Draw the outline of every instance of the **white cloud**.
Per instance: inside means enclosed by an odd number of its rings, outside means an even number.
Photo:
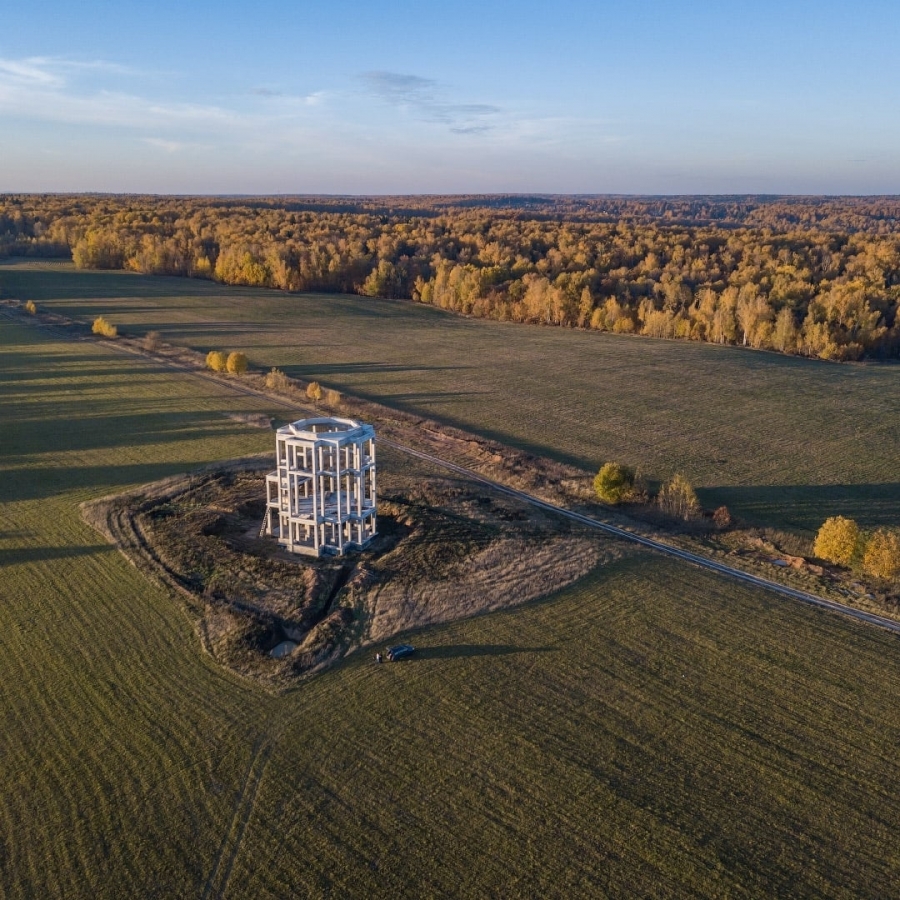
[[[48,88],[62,86],[63,80],[59,75],[52,72],[47,60],[42,58],[34,58],[22,60],[12,60],[0,58],[0,85],[18,86],[27,88],[33,86]]]
[[[162,127],[237,127],[243,119],[237,113],[214,105],[182,103],[163,103],[116,89],[104,88],[87,89],[79,85],[70,74],[88,71],[121,74],[124,70],[114,64],[97,61],[82,63],[33,57],[27,60],[0,59],[0,113],[35,120],[73,124],[116,125],[143,130],[157,130]]]
[[[98,126],[122,129],[127,133],[147,134],[146,143],[163,149],[180,148],[200,138],[226,143],[243,143],[258,146],[262,138],[274,143],[297,140],[312,116],[321,116],[327,106],[325,91],[296,95],[265,87],[256,88],[244,94],[213,103],[173,101],[123,90],[123,75],[141,75],[133,70],[105,61],[80,62],[46,57],[19,59],[0,58],[0,117],[14,117],[29,121],[91,127]]]

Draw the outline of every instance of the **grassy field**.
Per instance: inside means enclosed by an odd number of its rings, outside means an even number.
[[[80,520],[77,503],[203,463],[266,449],[272,435],[236,423],[225,414],[269,412],[261,402],[233,395],[223,386],[181,378],[95,345],[55,342],[34,328],[0,322],[0,791],[0,894],[11,897],[632,896],[744,896],[887,897],[900,879],[900,760],[900,648],[895,637],[743,588],[672,562],[636,552],[544,602],[416,633],[417,659],[378,667],[360,656],[288,694],[272,696],[225,673],[204,656],[177,601],[145,579]]]
[[[851,515],[867,526],[900,522],[900,366],[838,365],[734,348],[486,322],[453,316],[426,306],[345,296],[299,295],[226,287],[208,282],[104,272],[78,272],[63,263],[12,262],[0,265],[0,287],[10,294],[86,320],[102,314],[130,332],[160,331],[166,340],[206,350],[216,348],[244,349],[257,367],[277,366],[294,375],[317,378],[328,386],[458,425],[504,442],[594,470],[610,458],[638,466],[651,478],[664,479],[681,470],[693,481],[707,507],[724,503],[746,521],[810,533],[830,514]]]

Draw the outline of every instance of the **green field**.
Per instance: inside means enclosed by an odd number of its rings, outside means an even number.
[[[611,458],[640,467],[651,479],[664,479],[681,470],[693,481],[707,507],[724,503],[746,521],[810,533],[829,515],[848,514],[868,526],[900,522],[900,366],[839,365],[734,348],[470,320],[417,304],[332,295],[287,295],[270,291],[223,287],[209,282],[105,272],[77,272],[69,264],[18,262],[0,265],[0,286],[6,293],[88,321],[100,313],[134,334],[158,329],[166,340],[205,350],[216,348],[244,349],[259,368],[277,366],[294,375],[317,378],[330,387],[419,413],[591,470]]]
[[[267,449],[272,434],[239,425],[224,413],[268,411],[263,403],[91,344],[57,342],[35,328],[0,321],[0,865],[0,894],[11,897],[669,896],[887,897],[895,893],[900,871],[900,760],[900,645],[895,637],[639,552],[543,602],[415,634],[418,659],[381,668],[360,656],[283,696],[270,695],[225,673],[205,658],[177,601],[148,581],[79,519],[78,503],[218,459]],[[238,344],[240,309],[221,300],[246,295],[192,282],[67,274],[47,283],[42,301],[71,285],[141,288],[144,300],[59,300],[58,306],[175,332],[195,343]],[[410,307],[343,299],[343,308],[361,310],[356,336],[395,333],[397,354],[430,321],[446,333],[446,360],[463,339],[497,341],[514,332]],[[289,307],[309,310],[295,367],[323,375],[325,299],[252,294],[272,324],[247,329],[253,356],[293,352],[275,325]],[[887,370],[841,369],[712,350],[698,359],[832,376],[870,392]],[[370,393],[418,408],[441,410],[440,397],[402,399],[389,386],[441,368],[373,371]],[[442,389],[450,418],[486,413],[498,381],[475,402]],[[583,354],[633,346],[566,335]],[[334,385],[368,377],[332,357]],[[490,370],[458,348],[460,379]],[[561,334],[537,329],[522,336],[545,351]],[[636,350],[668,357],[669,346],[634,342]],[[562,417],[565,410],[548,401],[544,415]],[[508,412],[496,433],[518,427]],[[532,403],[519,386],[520,411]]]

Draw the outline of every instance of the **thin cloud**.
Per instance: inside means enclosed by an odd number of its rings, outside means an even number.
[[[490,125],[472,125],[474,126],[458,127],[451,127],[450,131],[457,134],[481,134],[493,130],[494,126]]]
[[[185,145],[181,142],[152,137],[142,138],[144,143],[164,151],[171,154],[183,149]]]
[[[53,87],[63,86],[67,82],[66,73],[91,72],[106,72],[121,75],[131,75],[138,74],[134,69],[102,60],[92,60],[84,61],[55,57],[29,57],[24,59],[16,59],[0,58],[0,78],[22,85]]]
[[[24,118],[71,124],[117,125],[143,130],[158,130],[170,127],[205,128],[239,128],[246,119],[236,111],[213,105],[160,102],[123,91],[100,88],[87,89],[72,76],[87,71],[93,71],[121,74],[127,70],[115,64],[99,61],[81,62],[40,57],[19,60],[0,58],[0,114],[14,115]]]
[[[403,74],[386,71],[370,71],[362,74],[362,78],[367,82],[371,91],[382,99],[394,103],[407,103],[426,102],[431,96],[438,84],[435,80],[407,74]]]
[[[296,106],[316,106],[322,104],[326,96],[326,91],[319,91],[304,95],[297,95],[274,89],[262,87],[251,89],[250,94],[261,98],[265,101],[271,100],[275,104],[285,107]]]
[[[442,86],[435,80],[415,75],[383,71],[369,71],[360,75],[369,93],[381,101],[396,107],[409,110],[420,119],[429,122],[447,125],[451,132],[462,134],[480,134],[492,130],[496,125],[491,121],[503,112],[500,108],[489,104],[450,102],[444,99]]]
[[[63,84],[63,79],[49,70],[46,59],[35,58],[20,60],[13,60],[0,58],[0,82],[6,82],[13,85],[26,86],[53,87]]]
[[[192,104],[161,104],[130,94],[102,91],[86,96],[80,96],[60,91],[9,91],[0,83],[0,114],[9,114],[31,119],[77,125],[111,125],[143,130],[176,127],[192,130],[205,130],[211,128],[240,128],[248,120],[232,111],[218,107]]]
[[[142,74],[138,69],[104,60],[74,60],[63,58],[41,57],[34,60],[39,64],[77,71],[95,71],[108,72],[123,75],[137,75]]]

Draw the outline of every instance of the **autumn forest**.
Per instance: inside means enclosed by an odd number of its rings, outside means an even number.
[[[182,198],[112,195],[5,195],[0,198],[0,256],[70,257],[79,269],[127,269],[148,274],[177,275],[290,291],[336,292],[409,299],[475,317],[746,346],[833,360],[882,359],[900,356],[900,200],[894,198],[692,197],[643,198],[572,196]]]

